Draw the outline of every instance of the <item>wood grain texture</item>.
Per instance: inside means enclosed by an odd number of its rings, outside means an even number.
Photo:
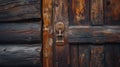
[[[90,50],[91,49],[90,63],[90,67],[104,67],[104,61],[103,63],[104,59],[104,46],[91,46]]]
[[[105,5],[104,9],[105,13],[105,21],[106,25],[120,25],[120,0],[104,0],[104,5]]]
[[[70,67],[89,67],[90,61],[90,59],[89,61],[91,54],[90,56],[90,51],[89,46],[91,45],[87,44],[82,44],[74,43],[73,45],[73,43],[69,45],[70,47]]]
[[[105,67],[119,67],[120,65],[120,44],[118,43],[119,44],[115,43],[113,44],[105,44],[105,64],[106,62]]]
[[[41,63],[42,65],[40,58],[41,60],[41,52],[40,54],[41,50],[41,46],[43,45],[39,44],[3,44],[5,45],[1,44],[0,45],[0,66],[3,67],[7,67],[5,66],[12,67],[10,66],[15,67],[21,67],[25,66],[34,67],[41,67]]]
[[[89,21],[90,23],[89,18],[90,18],[89,15],[90,9],[89,11],[90,7],[90,1],[88,0],[69,0],[69,12],[68,10],[69,14],[69,22],[71,23],[68,23],[72,26],[73,25],[89,25],[90,24]]]
[[[41,0],[0,0],[0,21],[7,21],[20,20],[24,19],[37,18],[41,18]]]
[[[53,4],[52,0],[43,0],[42,3],[42,8],[43,22],[44,22],[43,25],[43,38],[42,36],[43,40],[43,67],[53,67],[53,53],[52,48],[53,50],[52,46],[53,48],[53,37],[52,36],[53,32],[53,28],[51,27],[53,27],[52,22],[53,24],[52,19],[52,10],[53,12],[52,8],[52,4]]]
[[[14,23],[0,23],[0,43],[40,43],[41,41],[41,32],[42,34],[41,27],[42,23],[40,22],[31,22],[33,23],[29,22],[16,23],[12,22]]]
[[[104,25],[103,14],[104,13],[103,8],[103,0],[91,0],[91,15],[90,13],[91,19],[91,24],[94,25]]]
[[[79,67],[79,58],[78,60],[79,56],[78,58],[79,54],[78,52],[79,50],[78,51],[79,46],[74,44],[75,45],[70,45],[70,53],[71,59],[70,57],[71,61],[70,59],[71,63],[70,66],[73,67]]]
[[[68,40],[71,44],[72,42],[75,43],[119,43],[120,41],[120,27],[118,26],[75,26],[77,27],[73,26],[75,27],[69,27],[68,36]]]
[[[79,44],[78,48],[79,52],[79,67],[89,67],[89,63],[90,59],[89,61],[90,57],[90,50],[88,44],[86,47],[86,44]]]
[[[63,33],[64,42],[62,46],[58,46],[57,42],[55,42],[54,47],[54,58],[55,56],[54,63],[54,67],[68,67],[69,65],[69,52],[68,54],[69,46],[67,41],[67,37],[68,25],[69,21],[68,23],[68,0],[54,0],[54,4],[53,2],[54,6],[53,13],[53,17],[54,27],[55,25],[56,24],[60,22],[62,22],[65,26],[65,31]],[[57,34],[55,31],[54,35],[55,33],[55,38]]]

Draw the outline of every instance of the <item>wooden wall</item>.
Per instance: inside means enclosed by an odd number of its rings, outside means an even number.
[[[41,43],[41,29],[42,25],[41,16],[41,0],[0,0],[0,67],[3,66],[21,66],[36,66],[40,67],[41,63],[40,61],[41,59],[40,57],[42,44]]]

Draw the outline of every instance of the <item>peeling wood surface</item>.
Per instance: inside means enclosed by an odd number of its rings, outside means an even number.
[[[42,34],[41,27],[42,23],[40,22],[31,22],[33,23],[29,22],[16,23],[12,22],[14,23],[0,23],[0,43],[40,43],[41,41],[41,32]]]
[[[0,61],[0,66],[3,67],[7,67],[5,66],[12,67],[21,67],[25,66],[34,67],[41,67],[41,63],[42,64],[40,59],[42,59],[40,57],[41,53],[40,55],[41,50],[41,46],[43,45],[39,44],[3,44],[5,45],[1,44],[0,45],[0,58],[1,56]]]
[[[42,0],[0,0],[0,21],[8,21],[19,20],[33,18],[41,18],[41,10],[40,12],[41,8],[41,2],[40,1]]]

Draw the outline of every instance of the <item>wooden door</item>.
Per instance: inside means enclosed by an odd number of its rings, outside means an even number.
[[[120,44],[119,46],[120,40],[120,26],[119,28],[120,22],[120,1],[118,0],[43,0],[43,8],[42,12],[43,14],[43,23],[44,21],[43,28],[43,67],[119,67],[120,65],[120,52],[119,54],[120,48]]]

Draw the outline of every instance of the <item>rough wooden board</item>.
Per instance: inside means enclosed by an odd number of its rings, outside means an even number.
[[[20,20],[24,19],[37,18],[41,18],[41,0],[0,0],[0,21],[7,21]]]
[[[75,43],[75,42],[78,43],[108,43],[106,42],[111,43],[119,43],[120,41],[120,27],[118,26],[75,26],[77,27],[73,26],[75,27],[69,27],[68,35],[69,33],[68,38],[68,40],[71,44],[72,42]]]
[[[98,46],[96,43],[97,46],[93,46],[93,44],[90,48],[90,52],[91,50],[90,55],[90,67],[104,67],[104,61],[103,63],[104,59],[104,46],[102,45]]]
[[[28,22],[16,23],[12,22],[14,23],[0,23],[0,43],[40,43],[41,41],[41,32],[42,34],[41,27],[42,23],[40,22]]]
[[[105,64],[106,62],[105,67],[120,67],[120,44],[118,43],[112,43],[114,44],[108,43],[110,44],[105,44],[105,49],[104,47],[105,51]]]
[[[17,66],[15,67],[20,66],[22,67],[23,66],[38,67],[39,66],[40,67],[41,65],[42,64],[40,58],[41,60],[41,46],[43,45],[39,44],[0,44],[0,66],[2,67],[3,65],[3,67],[7,66],[11,67],[10,66],[14,67]]]
[[[104,0],[104,6],[105,16],[104,20],[105,18],[105,25],[118,25],[116,26],[120,25],[120,0]]]
[[[79,52],[78,54],[79,49],[78,51],[79,46],[75,44],[74,45],[70,45],[70,63],[71,61],[70,66],[73,67],[79,67]]]
[[[65,26],[65,31],[63,32],[63,36],[64,40],[63,38],[64,42],[63,41],[62,45],[59,45],[55,40],[54,49],[54,58],[55,56],[54,63],[54,67],[68,67],[69,65],[69,54],[68,49],[69,51],[69,46],[67,40],[67,33],[66,33],[68,30],[68,22],[69,24],[68,19],[68,0],[54,0],[54,1],[53,5],[54,4],[53,8],[54,6],[53,13],[53,17],[54,27],[57,23],[62,22]],[[56,35],[58,34],[55,32],[53,33],[55,34],[54,38],[58,37]]]
[[[90,9],[89,11],[90,7],[90,0],[69,0],[69,12],[68,10],[69,16],[69,22],[71,23],[68,23],[72,26],[73,25],[89,25],[90,23],[89,24],[90,20],[88,19],[90,19],[89,15]]]
[[[52,8],[53,1],[51,0],[43,0],[42,4],[42,8],[43,22],[43,38],[42,36],[43,40],[43,67],[53,67],[53,53],[52,48],[53,50],[52,46],[53,48],[53,36],[52,38],[53,31],[53,27],[52,22],[53,24],[52,19],[52,13],[53,9],[52,11],[53,6]]]

